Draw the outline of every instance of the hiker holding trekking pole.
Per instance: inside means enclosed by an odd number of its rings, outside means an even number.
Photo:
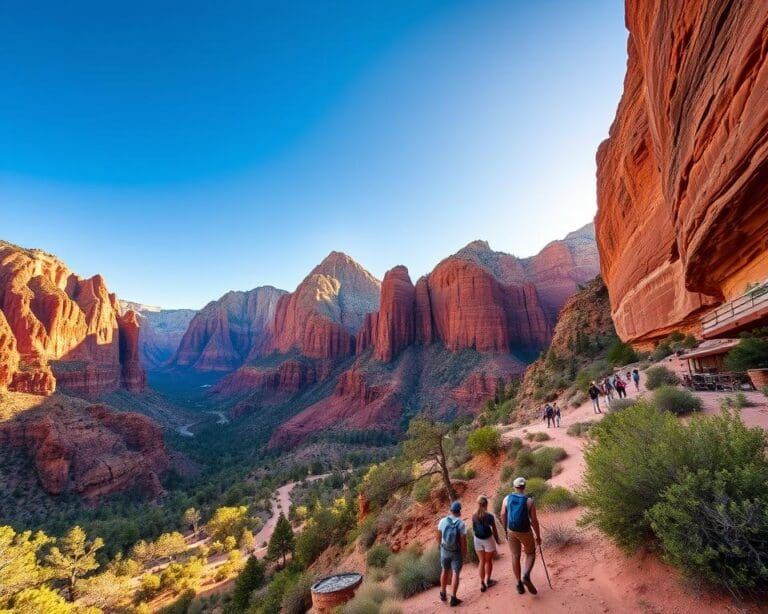
[[[534,501],[525,494],[526,481],[524,477],[519,477],[514,480],[513,485],[516,491],[505,497],[501,512],[501,518],[505,519],[508,542],[512,556],[513,569],[517,580],[517,591],[520,595],[524,594],[526,587],[533,596],[538,592],[531,580],[530,575],[536,559],[536,545],[541,545],[541,532]],[[521,549],[525,554],[525,569],[521,571]]]

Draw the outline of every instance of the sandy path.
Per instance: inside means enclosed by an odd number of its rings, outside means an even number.
[[[675,570],[661,562],[655,554],[640,552],[630,556],[625,555],[606,537],[596,530],[578,528],[575,523],[584,511],[580,507],[566,512],[539,512],[543,536],[555,525],[569,526],[579,540],[578,544],[559,548],[544,546],[544,553],[554,589],[549,589],[540,558],[533,569],[532,579],[540,594],[519,596],[516,591],[507,544],[502,544],[494,568],[494,576],[500,583],[485,593],[480,592],[476,564],[465,565],[459,595],[464,601],[461,611],[506,614],[513,611],[547,613],[635,612],[681,614],[706,611],[714,613],[759,611],[747,607],[739,608],[722,596],[695,592],[688,588]],[[566,435],[567,427],[576,422],[603,418],[593,413],[591,402],[587,401],[583,406],[564,410],[560,428],[546,428],[546,423],[535,423],[505,431],[503,438],[522,437],[528,432],[547,431],[552,438],[542,445],[563,447],[569,455],[561,464],[562,471],[550,480],[551,484],[572,488],[580,482],[584,469],[582,450],[585,439]],[[469,522],[473,510],[473,503],[478,494],[494,494],[499,482],[497,469],[478,468],[478,478],[468,481],[468,489],[462,498],[465,502],[464,519]],[[438,589],[432,589],[405,601],[403,611],[412,614],[423,614],[446,611],[446,605],[439,601]],[[757,392],[749,395],[749,399],[762,405],[742,410],[746,424],[762,424],[768,417],[768,406]],[[719,412],[719,399],[727,393],[703,393],[706,414]],[[433,539],[431,527],[419,536],[420,543],[426,544]],[[629,398],[645,393],[641,386],[641,392],[628,391]]]
[[[204,412],[205,413],[216,415],[218,417],[217,424],[229,424],[229,418],[221,411],[213,410],[209,410]]]

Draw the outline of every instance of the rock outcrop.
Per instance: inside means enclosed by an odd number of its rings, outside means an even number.
[[[140,361],[145,370],[154,371],[161,369],[169,363],[176,353],[183,337],[197,311],[190,309],[167,309],[121,300],[119,302],[122,313],[133,311],[137,313],[140,325],[139,348]]]
[[[656,1],[627,3],[628,61],[623,93],[609,137],[598,149],[598,211],[596,223],[602,273],[609,290],[615,327],[622,339],[645,344],[676,329],[697,331],[699,315],[710,307],[740,295],[748,283],[762,281],[768,276],[768,211],[764,205],[768,197],[768,49],[766,42],[768,14],[763,3],[740,0],[715,3],[698,0],[676,3]]]
[[[242,365],[246,360],[259,357],[267,353],[273,342],[273,324],[278,303],[286,292],[270,286],[263,286],[246,292],[236,291],[229,292],[219,299],[208,304],[193,317],[179,344],[170,366],[192,369],[198,371],[231,371]]]
[[[379,360],[387,362],[415,341],[415,289],[405,266],[397,266],[386,273],[382,284],[381,301],[379,312],[375,318],[376,324],[376,329],[374,357]]]
[[[169,458],[164,445],[161,428],[143,415],[127,412],[115,412],[102,405],[88,406],[72,398],[56,395],[35,406],[23,395],[19,395],[22,401],[32,406],[11,419],[0,423],[0,451],[21,450],[29,456],[42,488],[50,495],[59,495],[71,492],[92,501],[109,494],[137,486],[156,496],[162,492],[160,477],[169,469]]]
[[[102,277],[98,275],[88,279],[79,278],[55,257],[39,250],[28,250],[0,241],[0,313],[4,317],[0,327],[0,385],[4,382],[8,389],[46,395],[58,388],[73,393],[93,396],[112,391],[122,386],[134,391],[144,389],[144,372],[138,362],[138,324],[130,312],[121,317],[116,295],[109,293]]]
[[[307,358],[334,359],[352,355],[356,349],[355,335],[363,324],[366,314],[378,310],[380,294],[380,282],[350,257],[340,252],[331,252],[299,285],[294,292],[280,298],[275,314],[273,350],[284,354],[294,350]]]

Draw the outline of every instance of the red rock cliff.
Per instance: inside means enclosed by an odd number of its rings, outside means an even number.
[[[273,341],[273,322],[278,301],[286,292],[270,286],[264,286],[245,292],[233,291],[210,303],[194,316],[182,338],[171,365],[201,371],[230,371],[242,365],[246,360],[264,355]]]
[[[135,360],[138,336],[128,314],[124,322],[125,338],[122,348],[120,339],[121,321],[116,297],[109,293],[102,277],[97,275],[89,279],[83,279],[74,274],[57,258],[38,250],[28,250],[0,241],[0,312],[4,317],[5,325],[0,325],[0,338],[5,338],[0,355],[3,364],[0,368],[9,389],[48,395],[57,387],[79,394],[96,395],[124,386],[132,390],[143,389],[143,371]]]
[[[382,285],[381,302],[377,320],[377,329],[375,343],[374,357],[381,361],[388,362],[400,352],[415,341],[415,311],[416,301],[415,288],[411,281],[407,268],[403,266],[397,266],[386,273]]]
[[[52,495],[73,492],[88,500],[95,500],[105,495],[138,485],[153,495],[161,494],[160,477],[168,470],[169,460],[163,441],[162,430],[146,416],[128,412],[114,412],[103,406],[82,407],[73,399],[57,395],[42,405],[20,413],[16,418],[0,423],[0,449],[21,448],[30,456],[41,485],[46,492]]]
[[[613,318],[622,339],[638,342],[650,341],[676,329],[698,329],[698,316],[710,306],[742,294],[747,283],[764,280],[768,274],[768,209],[764,206],[768,198],[768,45],[768,11],[763,3],[746,0],[723,2],[690,1],[673,3],[652,0],[627,2],[628,60],[624,91],[610,135],[598,150],[598,210],[596,228],[603,277],[609,290]]]

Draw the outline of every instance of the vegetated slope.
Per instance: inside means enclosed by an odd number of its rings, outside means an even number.
[[[250,423],[287,420],[270,440],[273,447],[288,447],[327,431],[371,431],[396,436],[411,415],[428,409],[443,416],[476,411],[497,389],[499,381],[521,375],[527,362],[548,344],[561,301],[597,271],[596,251],[590,225],[559,241],[552,242],[539,255],[523,260],[491,249],[486,242],[476,241],[439,263],[430,274],[413,283],[405,266],[397,266],[386,274],[380,288],[362,267],[346,256],[333,252],[290,294],[282,296],[276,309],[273,354],[254,357],[212,388],[217,400],[232,407],[231,414]],[[362,313],[373,306],[379,309]]]
[[[91,501],[112,493],[138,487],[152,495],[162,493],[160,479],[169,467],[169,459],[163,440],[162,429],[146,416],[129,412],[117,412],[104,405],[93,405],[84,400],[57,393],[48,397],[19,393],[5,393],[0,400],[0,467],[3,503],[0,508],[6,518],[21,517],[25,507],[45,499],[44,493],[56,496],[70,493]]]
[[[614,321],[621,339],[637,342],[650,342],[677,330],[694,333],[699,329],[698,316],[707,308],[740,295],[749,283],[763,281],[768,275],[768,250],[764,249],[768,225],[768,112],[764,94],[768,89],[768,49],[765,44],[768,16],[764,3],[745,0],[712,3],[704,0],[670,3],[657,1],[627,3],[628,59],[624,90],[610,133],[598,150],[598,208],[596,226],[602,273],[609,290]]]
[[[40,250],[25,249],[0,240],[0,388],[37,394],[50,394],[57,388],[74,394],[97,395],[122,387],[135,392],[143,390],[147,379],[139,361],[139,321],[134,311],[121,312],[116,296],[109,293],[104,279],[99,275],[84,279],[76,275],[59,259]]]
[[[188,327],[197,310],[187,309],[163,309],[159,307],[145,305],[128,301],[120,300],[119,302],[122,314],[131,309],[138,314],[140,324],[139,347],[140,358],[142,365],[147,371],[160,369],[173,358]]]
[[[611,315],[608,291],[599,275],[589,282],[568,300],[562,309],[549,347],[525,372],[519,398],[519,408],[530,414],[535,413],[542,401],[551,400],[574,383],[580,371],[605,358],[609,348],[617,339]]]

